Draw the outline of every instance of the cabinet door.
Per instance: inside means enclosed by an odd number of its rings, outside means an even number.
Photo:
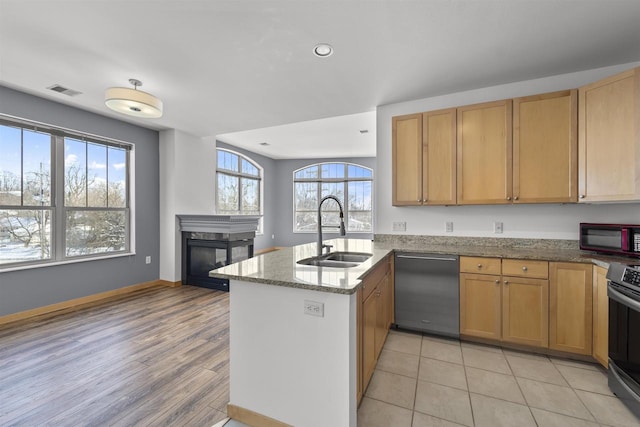
[[[607,271],[605,268],[594,266],[593,271],[593,356],[600,364],[606,368],[608,367],[608,330],[609,326],[607,286],[607,281],[606,277]]]
[[[579,200],[584,202],[601,201],[636,200],[640,199],[640,128],[640,68],[636,68],[585,86],[579,89]]]
[[[422,135],[422,114],[414,114],[392,118],[392,197],[394,206],[411,205],[422,205],[422,160],[423,156]]]
[[[363,375],[363,361],[362,340],[363,324],[362,317],[363,311],[362,296],[363,292],[361,288],[357,290],[356,299],[356,321],[357,355],[356,364],[357,380],[356,389],[357,403],[359,406],[363,393],[363,383],[362,379]]]
[[[539,347],[548,347],[549,292],[549,284],[547,280],[539,279],[529,279],[514,277],[503,277],[502,298],[503,309],[502,314],[503,321],[502,328],[502,335],[503,341]]]
[[[456,205],[456,109],[448,109],[423,113],[423,202],[429,205]]]
[[[383,347],[388,331],[388,319],[390,314],[387,302],[388,286],[387,275],[378,283],[378,288],[375,292],[376,298],[378,299],[377,304],[375,339],[375,354],[377,359]]]
[[[460,331],[461,335],[473,336],[498,340],[501,338],[501,283],[500,276],[469,274],[460,274]]]
[[[517,98],[513,102],[513,203],[544,203],[577,202],[577,90],[571,90],[546,94]]]
[[[375,368],[376,362],[376,352],[375,341],[377,317],[378,305],[378,298],[375,291],[362,303],[362,391],[366,390],[368,384]]]
[[[498,204],[511,203],[512,191],[512,100],[500,101],[457,108],[457,204]]]
[[[588,355],[592,354],[592,268],[591,264],[569,263],[561,263],[551,262],[549,266],[550,276],[549,300],[550,306],[549,331],[549,348],[562,351]]]

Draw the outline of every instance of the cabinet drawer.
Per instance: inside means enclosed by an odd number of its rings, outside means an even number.
[[[387,257],[376,266],[373,271],[368,274],[363,278],[362,283],[362,302],[364,302],[377,286],[379,282],[383,279],[389,270],[389,258]]]
[[[548,261],[519,260],[515,259],[502,259],[502,274],[506,276],[514,276],[547,279],[548,277]]]
[[[489,274],[500,275],[501,273],[501,258],[472,257],[460,257],[460,272],[463,273]]]

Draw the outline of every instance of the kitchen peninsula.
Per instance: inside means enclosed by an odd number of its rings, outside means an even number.
[[[352,268],[332,268],[301,265],[296,262],[317,255],[317,245],[312,243],[272,252],[212,271],[210,276],[230,279],[230,357],[231,363],[229,416],[242,421],[248,416],[277,420],[273,425],[336,426],[356,426],[358,386],[366,383],[367,358],[358,352],[367,352],[366,324],[367,306],[363,303],[367,295],[381,293],[378,289],[372,291],[369,280],[375,285],[381,276],[378,272],[395,250],[459,255],[469,257],[492,257],[498,259],[541,260],[563,264],[605,268],[613,257],[598,256],[578,250],[576,242],[555,240],[467,238],[443,238],[424,236],[379,236],[374,241],[351,239],[336,239],[326,242],[333,245],[332,252],[359,252],[373,254],[369,259]],[[305,313],[309,307],[314,314]],[[394,277],[391,270],[386,277]]]

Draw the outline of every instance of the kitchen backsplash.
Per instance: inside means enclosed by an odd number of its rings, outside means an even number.
[[[375,234],[374,241],[392,245],[463,245],[512,248],[547,249],[553,250],[562,249],[576,250],[579,249],[579,240],[543,239],[511,238],[475,237],[447,236],[409,235]]]

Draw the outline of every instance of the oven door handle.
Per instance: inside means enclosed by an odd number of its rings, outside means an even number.
[[[608,297],[613,300],[630,308],[637,312],[640,312],[640,302],[637,301],[621,293],[610,286],[608,286]]]

